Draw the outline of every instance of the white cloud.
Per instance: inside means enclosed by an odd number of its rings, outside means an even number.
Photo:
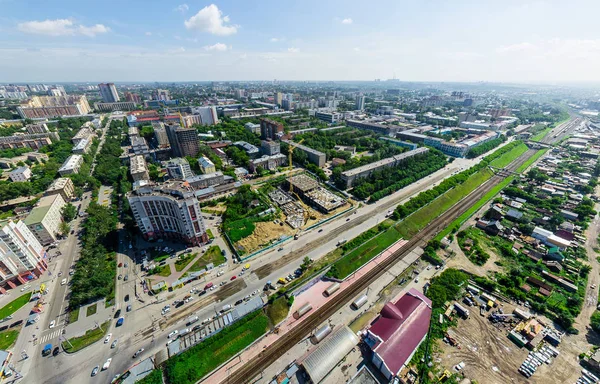
[[[145,35],[148,36],[152,36],[152,32],[145,32]]]
[[[300,51],[300,49],[295,47],[289,47],[287,50],[287,52],[294,53],[296,53]]]
[[[88,27],[81,25],[78,28],[78,32],[83,35],[90,37],[94,37],[98,34],[101,34],[109,32],[109,28],[101,24],[96,24],[96,25]]]
[[[216,44],[209,46],[205,46],[204,49],[208,51],[226,51],[229,49],[231,49],[231,47],[229,47],[225,44],[221,43],[216,43]]]
[[[342,22],[340,23],[348,25],[353,23],[353,20],[350,18],[346,18],[340,21]]]
[[[67,36],[82,35],[90,37],[94,37],[98,34],[108,33],[111,29],[101,24],[97,24],[92,26],[76,25],[72,20],[66,19],[62,19],[48,20],[50,19],[42,21],[30,21],[18,24],[18,29],[23,32],[33,34],[52,36]]]
[[[215,35],[226,36],[237,33],[238,25],[226,25],[230,20],[228,16],[223,16],[221,10],[214,4],[205,7],[196,14],[184,22],[185,27],[189,30],[197,30],[210,33]]]
[[[359,47],[355,47],[352,49],[356,52],[359,52],[360,50],[360,48]]]
[[[243,60],[247,59],[248,55],[244,53],[245,54],[243,54],[238,57],[242,60]]]
[[[274,37],[270,39],[270,42],[274,42],[273,43],[285,41],[285,38],[280,38]]]
[[[497,53],[509,53],[518,52],[531,51],[536,49],[536,46],[534,44],[527,42],[523,42],[521,43],[515,44],[498,47],[496,50]]]
[[[188,11],[189,10],[189,6],[188,5],[184,3],[175,8],[175,11],[180,11],[178,12],[184,13]]]

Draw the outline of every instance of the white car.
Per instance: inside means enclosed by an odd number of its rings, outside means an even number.
[[[253,296],[258,294],[261,292],[258,290],[254,290],[252,293]]]
[[[49,329],[51,329],[55,327],[56,321],[54,320],[52,320],[49,325]]]
[[[172,340],[168,340],[166,344],[167,346],[176,341],[174,340],[176,339],[170,339]]]
[[[109,333],[105,338],[104,343],[107,344],[110,340],[112,336],[112,333]]]
[[[172,338],[176,338],[176,337],[178,334],[179,333],[178,330],[176,330],[172,331],[172,332],[168,334],[168,338],[170,339]]]
[[[592,284],[591,287],[592,289],[596,289],[597,285],[596,287],[596,284]]]
[[[223,275],[224,273],[225,272],[221,270],[221,272],[220,270],[217,274],[217,277],[219,277]]]
[[[113,358],[109,358],[104,364],[102,368],[102,370],[107,370],[110,366],[112,359]]]
[[[195,298],[193,296],[188,298],[185,300],[185,303],[187,303],[193,300]]]

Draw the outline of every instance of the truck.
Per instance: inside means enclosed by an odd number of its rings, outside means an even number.
[[[458,303],[454,303],[454,307],[458,314],[466,319],[467,318],[469,317],[469,310],[465,308]]]
[[[42,352],[42,356],[47,356],[51,353],[52,349],[52,344],[46,344],[43,349]]]
[[[345,239],[341,239],[343,240],[338,241],[337,245],[338,247],[341,246],[347,242],[347,240]]]

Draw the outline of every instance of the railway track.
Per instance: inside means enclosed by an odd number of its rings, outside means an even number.
[[[472,206],[495,186],[503,180],[503,176],[495,175],[433,221],[416,236],[411,239],[391,256],[363,275],[353,284],[330,299],[328,303],[320,308],[306,315],[307,317],[298,325],[283,335],[267,348],[248,361],[238,369],[230,373],[224,383],[236,384],[250,382],[274,361],[283,355],[290,347],[300,341],[320,324],[331,316],[355,297],[363,290],[395,264],[404,258],[416,247],[425,243]],[[538,151],[530,149],[506,167],[510,171],[515,171]]]

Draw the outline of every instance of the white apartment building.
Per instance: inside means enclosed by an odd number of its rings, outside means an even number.
[[[65,204],[65,202],[60,194],[42,197],[24,221],[28,228],[33,232],[35,236],[42,245],[48,245],[57,240],[58,236],[60,223],[62,222],[62,209]]]
[[[60,194],[65,202],[70,201],[73,196],[75,191],[73,181],[69,178],[61,177],[53,181],[43,195],[48,196],[56,194]]]
[[[62,165],[58,171],[61,176],[72,174],[77,174],[83,162],[83,156],[78,154],[72,154]]]
[[[22,166],[15,169],[9,173],[9,178],[14,182],[23,182],[27,181],[31,178],[32,174],[31,170],[26,166]]]
[[[162,184],[150,184],[140,187],[127,195],[129,203],[135,219],[144,239],[149,240],[160,238],[164,238],[183,241],[188,244],[199,245],[208,242],[208,237],[199,204],[194,192],[185,181],[173,181]]]
[[[47,269],[47,265],[44,260],[45,251],[43,247],[24,222],[20,220],[16,222],[10,221],[0,222],[0,292],[5,293],[7,288],[13,288],[30,280],[38,277]]]

